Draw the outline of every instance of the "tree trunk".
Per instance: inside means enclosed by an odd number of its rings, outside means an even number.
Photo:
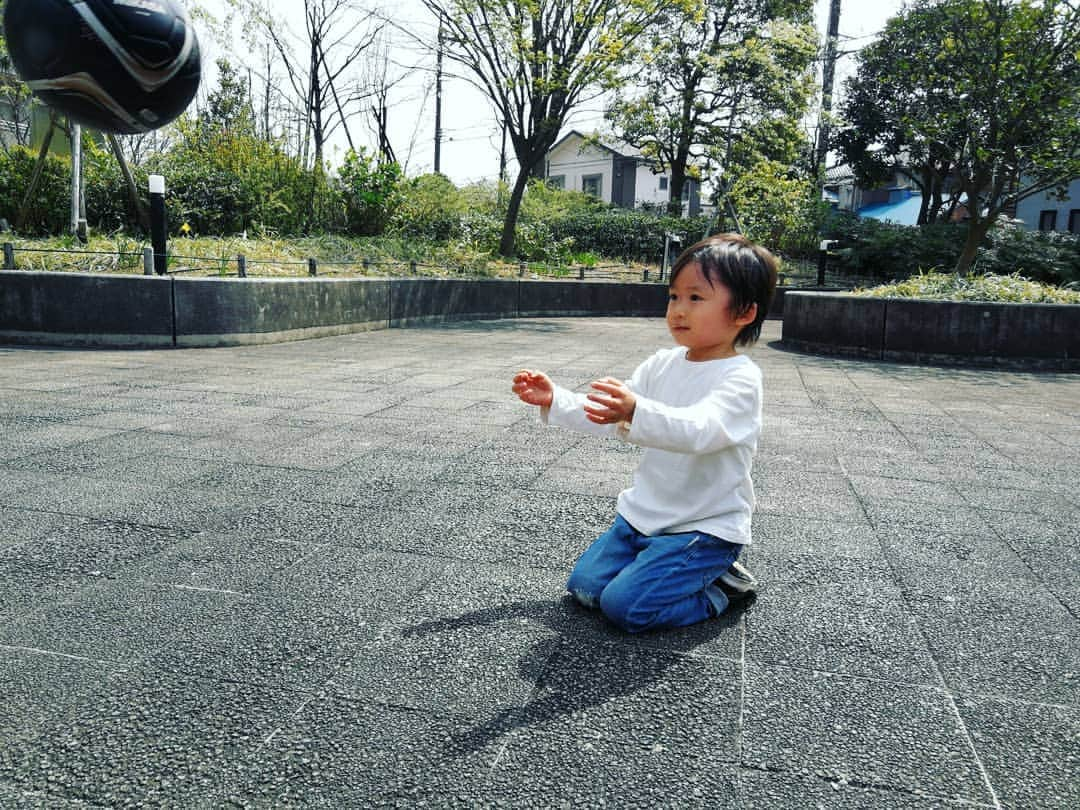
[[[148,233],[150,229],[149,214],[140,197],[137,186],[124,156],[119,142],[114,134],[108,134],[107,138],[114,155],[117,160],[134,208],[137,224],[143,231]]]
[[[978,222],[970,221],[967,237],[962,251],[954,271],[958,275],[965,275],[971,272],[978,249],[994,221],[995,217],[983,217]]]
[[[508,207],[504,221],[499,250],[500,254],[505,257],[510,257],[514,255],[516,225],[524,193],[531,175],[531,170],[521,167],[510,197]]]
[[[36,191],[51,144],[56,125],[55,114],[51,112],[49,128],[45,136],[26,192],[16,218],[15,227],[16,232],[21,231],[24,225],[30,203]]]

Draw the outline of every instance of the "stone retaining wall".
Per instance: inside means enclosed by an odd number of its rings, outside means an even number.
[[[1080,370],[1080,305],[978,303],[863,297],[837,293],[791,291],[786,296],[781,343],[792,348],[832,354],[911,362],[982,365],[1044,370]]]
[[[668,290],[664,284],[513,280],[398,279],[250,279],[96,275],[46,272],[0,271],[0,342],[114,347],[217,346],[275,342],[453,320],[592,315],[615,316],[663,316]]]

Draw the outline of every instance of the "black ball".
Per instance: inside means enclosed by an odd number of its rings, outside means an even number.
[[[69,115],[72,119],[102,132],[131,134],[149,131],[167,124],[183,112],[197,93],[201,74],[201,58],[195,31],[183,8],[173,0],[7,0],[3,19],[9,52],[18,74],[44,103]]]

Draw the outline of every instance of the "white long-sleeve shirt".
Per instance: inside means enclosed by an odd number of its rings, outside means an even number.
[[[588,420],[583,409],[587,395],[556,386],[551,407],[541,409],[541,417],[546,423],[598,435],[613,435],[646,449],[631,486],[618,495],[617,511],[636,529],[647,536],[699,531],[739,544],[750,544],[754,493],[750,472],[761,428],[762,384],[760,369],[746,356],[699,362],[687,360],[684,346],[659,351],[642,363],[626,383],[637,399],[631,424],[599,425]]]

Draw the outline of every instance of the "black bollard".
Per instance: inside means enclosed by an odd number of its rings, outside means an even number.
[[[149,175],[151,230],[151,240],[154,253],[154,270],[159,276],[167,273],[167,227],[164,195],[165,191],[165,178],[160,175]]]

